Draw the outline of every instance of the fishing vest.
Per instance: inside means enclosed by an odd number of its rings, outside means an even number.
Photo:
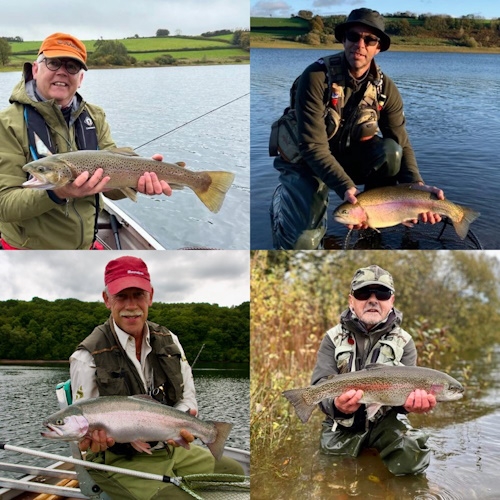
[[[404,353],[404,348],[413,337],[397,325],[391,331],[382,335],[380,339],[376,342],[367,355],[365,365],[373,363],[384,364],[396,366],[402,365],[401,360]],[[355,361],[356,357],[356,343],[354,334],[340,324],[326,332],[335,346],[335,362],[340,374],[355,371],[356,371]]]
[[[53,155],[57,153],[51,137],[50,131],[43,117],[34,107],[25,105],[24,108],[24,118],[26,123],[28,135],[30,153],[33,159],[36,160],[43,156],[37,150],[35,133],[47,147]],[[79,115],[74,122],[75,134],[75,139],[78,150],[98,150],[98,139],[96,129],[92,119],[85,108]]]
[[[134,365],[127,355],[117,338],[112,318],[102,325],[97,326],[94,330],[76,349],[86,349],[93,356],[96,367],[96,380],[100,396],[107,396],[118,395],[125,396],[145,393],[144,384]],[[171,333],[168,329],[147,320],[150,334],[150,342],[152,349],[148,356],[148,360],[151,364],[154,378],[154,387],[150,395],[162,403],[172,406],[182,399],[184,387],[181,369],[181,353],[174,341]]]
[[[373,137],[378,131],[378,119],[387,97],[382,93],[383,74],[379,66],[373,63],[376,75],[372,79],[369,74],[364,93],[357,104],[349,105],[353,95],[346,104],[345,93],[346,82],[342,62],[344,57],[342,53],[318,59],[318,63],[324,65],[328,90],[325,106],[324,118],[328,141],[334,140],[340,149],[348,148],[353,141]],[[295,79],[290,91],[290,104],[284,111],[282,117],[272,124],[269,145],[269,156],[280,156],[289,163],[298,163],[302,158],[299,148],[298,125],[296,115],[296,94],[300,76]]]
[[[412,339],[411,335],[398,326],[395,326],[391,331],[382,335],[380,339],[376,342],[367,355],[365,365],[373,363],[383,364],[397,366],[402,365],[401,360],[404,353],[404,348],[408,342]],[[335,347],[335,363],[340,373],[356,372],[356,342],[354,334],[341,324],[339,324],[327,332]],[[351,418],[336,418],[332,428],[334,431],[338,423],[345,427],[350,427],[355,423],[356,417],[355,413]],[[389,407],[382,407],[374,417],[375,421],[381,418],[389,411]],[[367,419],[364,425],[368,426]]]

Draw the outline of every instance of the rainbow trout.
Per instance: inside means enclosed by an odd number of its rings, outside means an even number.
[[[24,165],[23,170],[31,174],[32,178],[23,183],[23,187],[41,189],[53,189],[61,187],[72,181],[81,173],[87,171],[92,175],[100,166],[104,171],[103,176],[111,176],[107,187],[113,189],[119,189],[132,200],[136,202],[136,193],[133,188],[137,186],[140,176],[147,172],[155,172],[160,180],[164,180],[174,189],[181,189],[186,186],[193,190],[198,197],[212,212],[217,213],[223,204],[224,198],[234,179],[234,173],[219,171],[203,171],[195,172],[183,167],[183,163],[174,164],[162,162],[138,156],[131,148],[115,148],[101,151],[86,150],[50,155]]]
[[[222,456],[226,440],[233,425],[225,422],[204,421],[186,413],[160,403],[145,394],[134,396],[105,396],[77,402],[49,416],[42,424],[49,430],[41,433],[43,437],[71,441],[88,437],[96,429],[102,429],[118,443],[131,443],[133,447],[139,451],[150,453],[148,441],[166,441],[172,439],[189,450],[189,445],[180,435],[180,430],[185,429],[203,441],[217,460]]]
[[[334,398],[352,389],[364,391],[360,402],[367,405],[366,412],[369,419],[373,418],[381,406],[402,406],[411,392],[417,389],[424,390],[435,395],[437,401],[452,401],[460,399],[465,389],[457,380],[442,372],[427,368],[411,366],[394,366],[378,364],[370,364],[364,369],[358,371],[332,376],[316,385],[305,388],[283,391],[283,395],[293,404],[299,417],[303,422],[307,422],[317,404],[325,399]]]
[[[334,210],[333,217],[337,222],[355,225],[365,222],[373,229],[395,226],[400,223],[411,226],[410,220],[417,219],[420,214],[427,212],[433,212],[449,218],[452,222],[456,232],[461,239],[465,239],[469,229],[469,225],[481,214],[471,209],[455,204],[448,200],[440,200],[432,193],[418,189],[414,185],[407,184],[372,189],[357,195],[357,204],[344,202]]]

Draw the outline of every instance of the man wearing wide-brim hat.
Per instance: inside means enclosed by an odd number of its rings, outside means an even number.
[[[305,69],[298,82],[293,105],[296,111],[299,149],[300,154],[292,159],[283,154],[284,148],[276,147],[282,153],[275,158],[274,166],[280,173],[280,184],[275,192],[271,207],[274,247],[280,249],[307,249],[320,248],[327,224],[328,192],[333,189],[340,199],[354,204],[361,185],[366,189],[402,183],[415,183],[421,189],[435,193],[440,198],[445,198],[441,189],[424,185],[406,129],[402,100],[396,85],[376,64],[374,58],[379,53],[389,49],[391,40],[385,29],[383,17],[376,11],[365,8],[352,10],[346,20],[335,27],[335,37],[344,46],[343,52],[319,59]],[[429,212],[422,215],[422,222],[436,223],[441,216]],[[368,226],[364,223],[350,228],[363,229]]]

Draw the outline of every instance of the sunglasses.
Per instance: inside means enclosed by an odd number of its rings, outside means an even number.
[[[62,61],[61,59],[50,59],[46,58],[42,60],[44,61],[48,69],[52,71],[56,71],[64,65],[67,72],[73,75],[77,74],[82,68],[82,65],[75,61],[71,60]]]
[[[376,299],[380,301],[385,301],[389,300],[393,293],[390,289],[371,288],[366,287],[353,291],[352,294],[356,300],[364,301],[369,299],[373,293],[375,295]]]
[[[356,43],[360,41],[362,38],[366,46],[373,46],[379,43],[380,39],[372,35],[363,35],[357,32],[353,31],[348,31],[345,35],[347,40],[351,42]]]

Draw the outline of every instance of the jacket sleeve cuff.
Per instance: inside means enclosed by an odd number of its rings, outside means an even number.
[[[67,201],[66,199],[62,199],[57,196],[52,190],[47,190],[47,193],[50,199],[57,204],[61,205],[66,203]]]

